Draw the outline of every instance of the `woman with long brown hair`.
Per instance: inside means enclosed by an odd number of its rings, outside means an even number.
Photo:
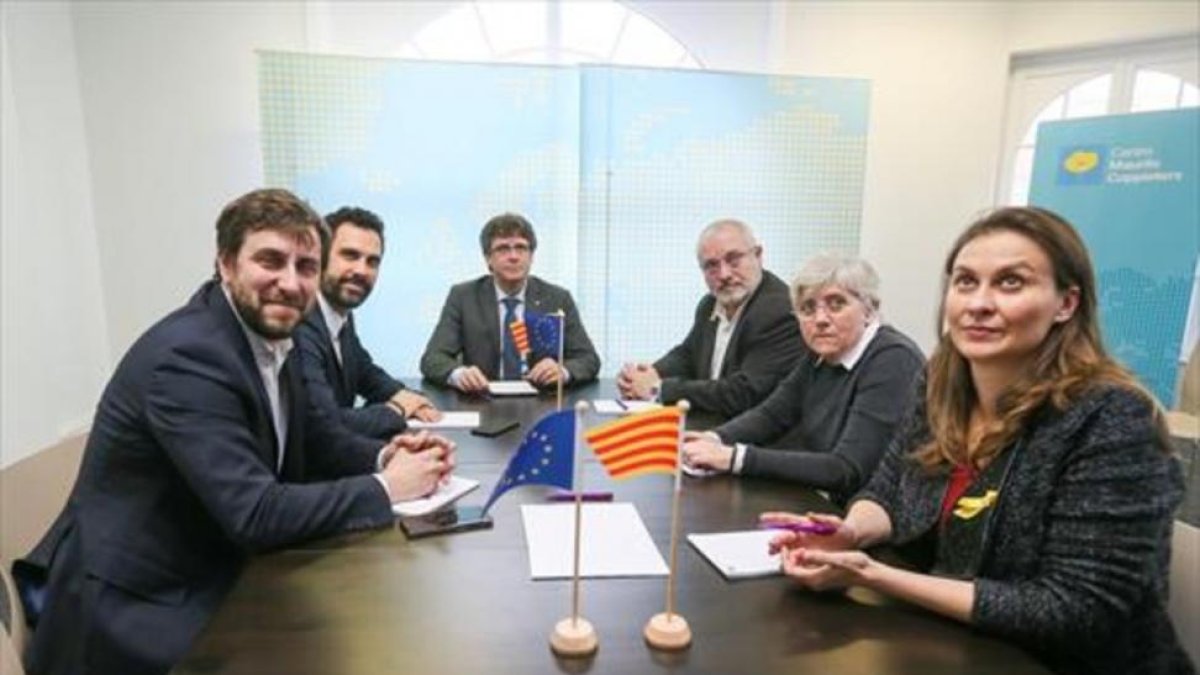
[[[1168,454],[1161,417],[1153,398],[1105,352],[1098,329],[1095,275],[1084,244],[1069,223],[1046,209],[1013,207],[996,210],[974,223],[959,237],[946,260],[939,346],[930,360],[917,402],[868,485],[853,499],[844,519],[822,515],[763,514],[764,521],[822,521],[837,528],[830,534],[784,533],[771,546],[783,550],[783,571],[805,587],[820,590],[860,585],[897,597],[1022,644],[1056,671],[1088,673],[1186,673],[1194,670],[1178,644],[1165,608],[1172,516],[1183,492],[1179,467]],[[861,551],[881,543],[920,553],[917,572],[884,564]]]

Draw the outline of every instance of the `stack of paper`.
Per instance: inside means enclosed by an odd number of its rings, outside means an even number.
[[[629,503],[591,503],[582,505],[580,556],[580,576],[587,577],[667,576],[668,569],[634,506]],[[575,504],[529,505],[520,506],[533,579],[571,578],[573,570]]]
[[[774,530],[752,530],[722,533],[700,534],[687,534],[688,542],[707,559],[726,579],[736,579],[776,575],[781,573],[781,556],[768,554],[768,542],[779,533]]]
[[[441,486],[432,494],[425,498],[399,502],[392,505],[393,514],[401,516],[418,516],[428,514],[458,499],[479,486],[479,481],[452,475],[447,483]]]
[[[480,423],[480,413],[476,411],[445,411],[441,419],[435,422],[429,422],[413,419],[407,421],[408,429],[450,429],[459,428],[472,429],[478,427]]]
[[[650,401],[607,399],[592,400],[592,405],[596,413],[602,415],[625,415],[655,409],[662,407],[660,403]]]
[[[532,386],[529,382],[522,380],[507,380],[503,381],[491,381],[488,385],[488,391],[491,396],[529,396],[538,394],[537,389]]]

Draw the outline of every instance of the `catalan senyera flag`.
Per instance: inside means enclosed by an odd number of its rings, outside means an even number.
[[[517,353],[523,357],[530,352],[530,343],[526,323],[522,320],[518,319],[509,324],[509,327]]]
[[[624,417],[614,422],[591,428],[584,437],[613,479],[623,479],[650,473],[663,473],[674,474],[677,469],[682,410],[672,406]]]

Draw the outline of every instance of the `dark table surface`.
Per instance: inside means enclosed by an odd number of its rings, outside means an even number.
[[[582,615],[594,624],[601,645],[594,657],[564,660],[551,654],[547,638],[555,623],[570,614],[570,581],[531,581],[519,504],[543,502],[548,489],[535,486],[514,489],[492,508],[495,528],[409,541],[398,528],[345,535],[254,558],[177,673],[315,674],[404,673],[839,673],[1047,673],[1021,650],[920,609],[857,588],[848,593],[816,594],[800,590],[781,577],[728,582],[683,540],[683,534],[752,528],[762,510],[833,510],[817,493],[784,483],[724,477],[685,480],[682,496],[677,609],[690,623],[694,644],[680,652],[659,652],[646,647],[641,634],[645,621],[664,609],[666,578],[599,579],[582,581]],[[445,433],[459,443],[459,474],[480,480],[482,487],[462,499],[463,504],[482,504],[526,430],[556,403],[553,397],[477,401],[442,392],[430,392],[444,409],[479,409],[486,419],[495,416],[521,420],[521,429],[487,440],[458,430]],[[665,560],[668,556],[671,477],[655,475],[614,483],[593,459],[583,465],[586,488],[613,490],[616,500],[634,503]],[[568,401],[613,395],[610,383],[569,392]],[[703,415],[691,415],[688,426],[702,427],[713,422]]]

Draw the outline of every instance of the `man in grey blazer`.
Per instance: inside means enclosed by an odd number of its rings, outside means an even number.
[[[425,378],[436,384],[448,385],[467,393],[484,392],[491,380],[525,379],[540,387],[553,386],[563,379],[565,384],[579,384],[595,380],[600,367],[600,360],[588,336],[569,291],[529,274],[538,242],[532,226],[522,215],[506,213],[494,217],[485,224],[480,235],[481,249],[490,274],[454,286],[450,291],[435,329],[422,356],[420,367]],[[515,342],[508,325],[513,321],[553,314],[562,311],[563,359],[559,364],[557,351],[531,339],[532,352],[518,365]]]
[[[762,268],[762,249],[749,226],[740,221],[722,218],[702,229],[697,246],[697,259],[710,292],[699,301],[691,329],[683,341],[654,363],[628,363],[619,371],[617,382],[622,397],[633,399],[658,399],[667,404],[686,398],[694,407],[731,418],[763,401],[806,351],[791,306],[788,288],[778,277]]]

